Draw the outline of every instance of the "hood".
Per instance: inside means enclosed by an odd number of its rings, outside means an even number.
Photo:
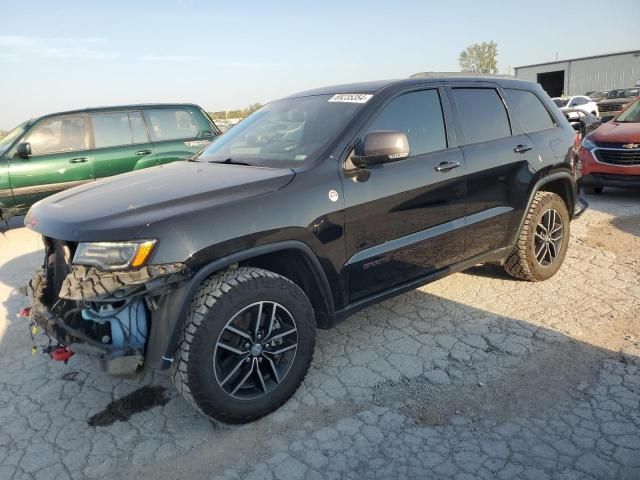
[[[175,162],[165,165],[136,171],[108,178],[57,193],[34,204],[25,218],[25,225],[46,236],[69,241],[122,240],[142,237],[149,226],[168,218],[214,207],[274,191],[287,185],[295,175],[292,170],[225,164],[215,164],[192,162]]]
[[[602,125],[591,134],[589,138],[596,142],[619,143],[640,143],[640,123],[619,123],[615,121],[611,121]]]

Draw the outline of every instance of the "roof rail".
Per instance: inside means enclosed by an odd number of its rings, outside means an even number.
[[[475,72],[419,72],[411,75],[409,78],[429,78],[452,77],[483,77],[500,78],[511,79],[516,78],[512,75],[498,74],[481,73]]]

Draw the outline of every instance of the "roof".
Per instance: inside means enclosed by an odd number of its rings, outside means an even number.
[[[498,80],[503,81],[507,81],[512,85],[521,84],[530,84],[530,82],[519,79],[509,75],[495,75],[460,72],[421,72],[402,79],[394,79],[355,83],[323,87],[300,92],[284,97],[285,98],[292,98],[317,95],[344,94],[345,93],[365,93],[374,94],[391,85],[414,84],[423,84],[427,82],[454,81],[473,81],[484,82],[489,81],[494,82]]]
[[[300,92],[286,97],[284,98],[292,98],[304,96],[347,93],[375,93],[387,86],[402,81],[397,79],[395,80],[384,80],[343,84],[318,88]]]
[[[514,79],[515,77],[511,75],[493,74],[470,72],[419,72],[410,76],[409,78],[430,79],[441,79],[445,78],[449,79],[453,78],[458,79],[463,78],[473,80],[484,80],[507,79]]]
[[[37,119],[57,115],[62,115],[83,113],[100,111],[123,110],[130,110],[154,108],[159,108],[182,107],[186,106],[193,107],[200,109],[200,107],[191,103],[143,103],[139,104],[118,105],[110,106],[86,107],[85,108],[49,113],[35,118]]]
[[[640,56],[640,49],[638,50],[633,50],[601,54],[589,56],[572,58],[568,59],[558,60],[526,65],[514,67],[514,70],[524,68],[540,66],[561,63],[578,61],[604,57],[623,55],[634,54],[637,56]]]

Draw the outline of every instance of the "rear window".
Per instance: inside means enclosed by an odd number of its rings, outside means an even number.
[[[555,123],[548,111],[537,96],[530,91],[513,89],[504,89],[505,93],[507,97],[513,113],[522,127],[524,132],[528,133],[543,130],[554,127]]]
[[[187,110],[183,109],[151,109],[144,112],[150,131],[151,136],[153,141],[160,141],[178,139],[196,138],[199,133],[199,128],[193,114]]]
[[[511,131],[506,110],[500,97],[495,89],[487,88],[453,88],[453,95],[460,114],[460,121],[464,136],[467,144],[487,141],[510,136]]]

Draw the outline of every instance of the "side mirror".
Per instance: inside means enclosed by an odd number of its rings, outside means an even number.
[[[365,135],[364,138],[356,142],[351,160],[356,167],[363,168],[373,165],[399,160],[406,158],[410,155],[410,148],[408,139],[405,133],[394,131],[374,131]]]
[[[23,158],[27,158],[32,155],[31,154],[31,147],[29,142],[25,142],[18,144],[18,145],[16,149],[15,156],[21,157]]]

